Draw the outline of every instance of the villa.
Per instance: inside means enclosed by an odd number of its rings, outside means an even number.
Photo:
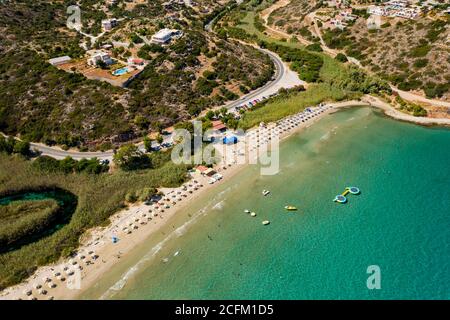
[[[111,19],[102,20],[101,22],[103,29],[103,30],[108,31],[112,30],[113,28],[117,26],[118,22],[117,19],[113,18]]]
[[[351,8],[347,8],[349,9],[345,9],[340,12],[339,15],[341,17],[346,21],[353,21],[357,19],[357,16],[352,14],[353,12]]]
[[[152,36],[151,41],[156,44],[166,44],[172,40],[174,38],[178,38],[182,36],[183,35],[182,31],[178,30],[172,29],[163,28],[165,29],[162,29]]]
[[[392,0],[394,1],[389,1],[385,3],[381,6],[377,6],[373,5],[368,7],[368,13],[374,15],[378,16],[391,17],[391,18],[396,17],[408,19],[414,19],[418,17],[421,13],[421,9],[417,6],[413,6],[409,1],[405,0]]]
[[[325,23],[325,27],[331,29],[337,29],[344,30],[348,25],[345,18],[343,16],[339,15],[334,18],[330,20],[326,25]]]
[[[102,62],[107,65],[109,65],[113,64],[113,61],[111,57],[108,53],[101,51],[94,51],[94,52],[88,60],[87,62],[89,66],[98,66],[99,63]]]

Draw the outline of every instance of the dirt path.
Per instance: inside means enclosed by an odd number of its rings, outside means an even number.
[[[268,20],[270,15],[275,11],[280,8],[287,6],[292,1],[288,0],[281,0],[279,1],[278,1],[273,5],[266,9],[261,12],[260,16],[264,22],[264,25],[266,29],[267,33],[269,33],[273,36],[278,38],[282,38],[289,39],[293,36],[281,30],[275,28],[269,25]],[[302,44],[307,45],[311,45],[309,44],[313,43],[301,37],[296,36],[298,37],[297,38]]]
[[[290,0],[279,0],[273,5],[266,9],[261,12],[261,17],[264,21],[267,26],[268,24],[268,19],[271,14],[278,9],[287,6],[289,3],[290,5]]]
[[[441,100],[429,99],[425,97],[411,92],[403,91],[391,85],[392,91],[397,92],[402,99],[412,102],[430,104],[428,105],[439,107],[445,107],[450,108],[450,102],[442,101]],[[312,11],[308,16],[314,23],[313,25],[314,33],[320,40],[322,48],[326,53],[333,57],[334,57],[339,53],[345,54],[342,50],[335,50],[328,47],[323,39],[321,34],[320,29],[317,24],[316,13]],[[370,74],[373,74],[373,72],[362,65],[359,60],[352,57],[347,56],[348,60]]]
[[[450,102],[432,99],[429,99],[420,95],[410,92],[400,90],[394,87],[392,87],[393,91],[397,92],[402,99],[412,102],[429,104],[430,105],[438,107],[445,107],[450,109]]]

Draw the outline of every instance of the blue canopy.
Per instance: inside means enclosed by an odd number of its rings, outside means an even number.
[[[239,141],[238,140],[236,136],[229,136],[231,137],[227,137],[223,138],[223,144],[235,144]]]

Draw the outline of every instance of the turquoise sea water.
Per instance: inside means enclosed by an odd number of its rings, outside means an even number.
[[[326,117],[313,126],[284,141],[281,146],[281,172],[275,176],[260,176],[258,166],[251,166],[213,191],[187,210],[183,211],[164,232],[150,239],[136,250],[127,262],[113,271],[85,294],[84,298],[144,299],[418,299],[450,298],[450,130],[422,127],[391,120],[368,108],[353,108]],[[381,290],[367,290],[367,269],[371,265],[378,265],[381,270]],[[352,185],[361,188],[361,196],[348,196],[349,202],[343,205],[332,202],[335,195]],[[190,217],[197,217],[196,222],[173,232]],[[288,204],[296,205],[300,211],[288,213],[282,208]],[[252,218],[244,213],[244,209],[255,211],[259,216]],[[273,191],[268,198],[261,195],[263,188]],[[262,226],[262,220],[271,220],[270,226]],[[154,254],[157,242],[161,250]],[[161,243],[170,233],[172,238]],[[114,290],[105,291],[115,284]],[[116,282],[122,278],[127,282]]]

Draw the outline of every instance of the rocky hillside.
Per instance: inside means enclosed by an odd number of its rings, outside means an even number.
[[[24,139],[84,149],[105,148],[165,127],[199,114],[204,109],[217,106],[263,84],[273,76],[273,65],[269,58],[253,48],[218,37],[203,30],[205,20],[229,1],[195,0],[189,6],[183,1],[142,0],[126,1],[120,0],[113,4],[109,1],[78,0],[81,10],[82,34],[67,28],[67,8],[74,1],[17,0],[0,2],[0,127],[0,131],[8,134],[19,135]],[[131,57],[146,59],[148,66],[125,88],[113,86],[108,83],[95,80],[89,80],[74,68],[64,71],[49,64],[48,59],[66,55],[86,66],[87,50],[98,49],[106,45],[111,46],[111,56],[122,62]],[[183,36],[165,46],[159,46],[148,43],[151,36],[161,28],[171,28],[183,31]],[[107,18],[119,18],[118,26],[109,32],[103,33],[100,21]]]
[[[270,16],[268,20],[271,25],[292,35],[301,36],[311,41],[318,41],[317,35],[312,25],[313,20],[309,14],[314,12],[322,35],[329,48],[341,50],[349,56],[359,59],[363,66],[388,80],[401,89],[407,91],[415,91],[430,98],[436,98],[450,101],[450,16],[443,13],[446,1],[440,1],[435,9],[423,10],[421,15],[415,19],[410,19],[382,17],[380,28],[372,29],[368,23],[367,5],[372,4],[380,4],[380,1],[364,0],[351,2],[356,21],[346,21],[347,26],[342,30],[338,28],[330,30],[329,21],[336,18],[342,10],[334,7],[329,7],[327,1],[291,0],[287,5],[274,11]]]

